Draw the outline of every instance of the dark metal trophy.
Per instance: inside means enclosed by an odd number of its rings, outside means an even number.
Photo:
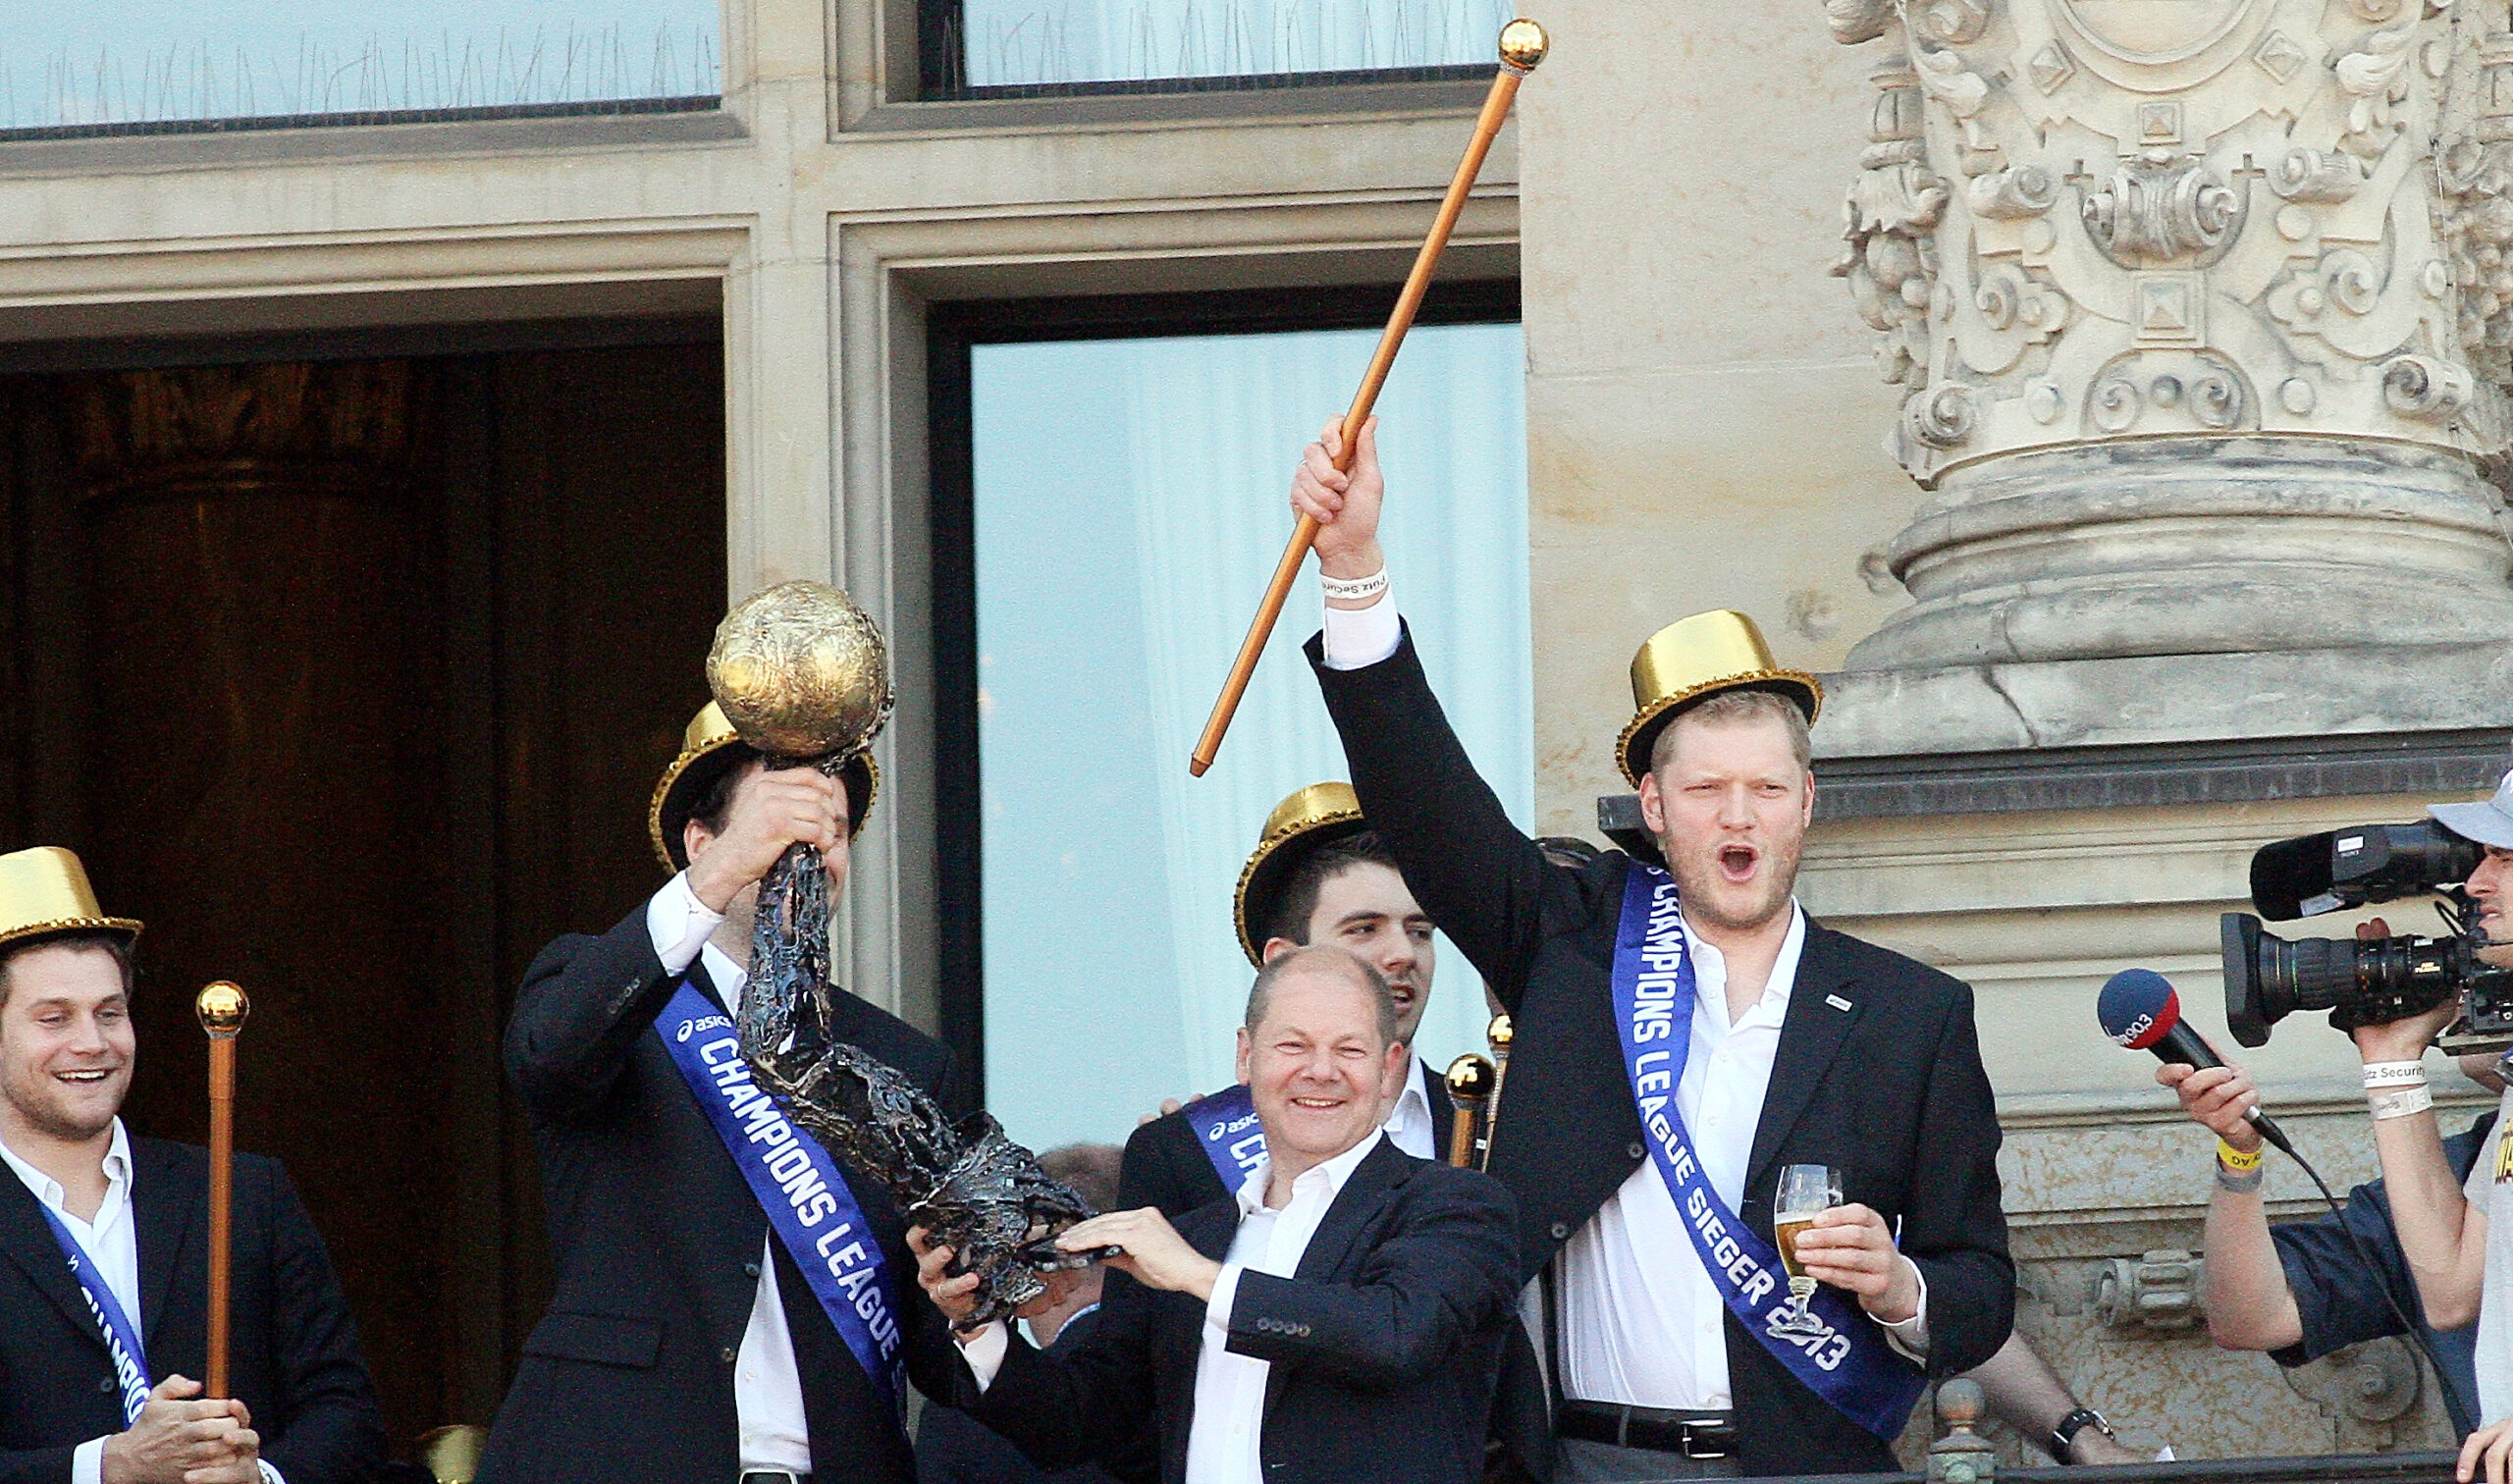
[[[773,867],[760,884],[750,973],[739,1015],[740,1046],[758,1081],[781,1099],[789,1116],[856,1170],[881,1182],[907,1218],[955,1250],[957,1270],[981,1275],[972,1326],[1006,1316],[1046,1290],[1042,1272],[1078,1267],[1104,1253],[1067,1254],[1053,1247],[1053,1235],[1093,1213],[1086,1199],[1051,1177],[984,1111],[955,1122],[901,1073],[829,1034],[831,982],[828,879],[819,849],[798,843]],[[729,722],[774,768],[812,766],[831,774],[873,744],[893,707],[884,641],[874,622],[842,591],[798,580],[765,591],[736,608],[721,624],[707,663],[708,682]]]

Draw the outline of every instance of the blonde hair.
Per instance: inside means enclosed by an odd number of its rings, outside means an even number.
[[[1793,754],[1801,770],[1811,766],[1811,733],[1805,715],[1796,702],[1774,690],[1742,688],[1715,693],[1684,710],[1659,731],[1652,743],[1649,769],[1653,774],[1662,769],[1672,752],[1678,730],[1688,723],[1730,725],[1768,717],[1780,720],[1789,733]]]

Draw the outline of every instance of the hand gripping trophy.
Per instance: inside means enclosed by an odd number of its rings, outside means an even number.
[[[1081,1195],[1054,1180],[985,1112],[954,1122],[903,1074],[828,1034],[831,983],[828,881],[819,849],[797,843],[772,868],[760,886],[749,988],[742,995],[738,1032],[741,1049],[759,1082],[782,1100],[790,1117],[885,1188],[906,1217],[956,1250],[958,1270],[982,1277],[972,1326],[1002,1317],[1046,1291],[1041,1273],[1091,1259],[1055,1250],[1052,1236],[1094,1212]],[[780,768],[806,763],[832,774],[869,748],[894,708],[884,643],[877,626],[844,593],[821,584],[797,580],[764,591],[735,609],[721,624],[705,669],[718,705],[742,738]]]

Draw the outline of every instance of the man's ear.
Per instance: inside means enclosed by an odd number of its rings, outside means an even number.
[[[1252,1064],[1253,1038],[1249,1030],[1244,1026],[1236,1032],[1235,1075],[1237,1082],[1244,1086],[1252,1082]]]
[[[682,839],[684,860],[693,864],[713,842],[715,835],[695,818],[684,822]]]
[[[1269,965],[1282,955],[1304,945],[1295,942],[1289,938],[1277,935],[1264,940],[1259,949],[1260,962]]]
[[[1410,1073],[1412,1055],[1410,1045],[1402,1040],[1389,1043],[1383,1060],[1381,1091],[1383,1100],[1400,1094]]]
[[[1639,781],[1637,791],[1645,827],[1654,837],[1666,833],[1663,799],[1653,770],[1644,774]]]

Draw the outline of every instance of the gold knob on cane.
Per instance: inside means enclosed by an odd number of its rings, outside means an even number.
[[[1529,73],[1543,61],[1549,48],[1549,39],[1543,27],[1536,21],[1519,17],[1507,23],[1498,35],[1498,53],[1502,64],[1521,74]]]
[[[1452,1099],[1470,1103],[1478,1103],[1490,1094],[1494,1074],[1493,1066],[1485,1057],[1474,1053],[1466,1053],[1453,1060],[1445,1075],[1446,1085]]]
[[[1487,1027],[1487,1041],[1497,1055],[1506,1056],[1513,1042],[1513,1027],[1511,1018],[1507,1013],[1493,1016]]]
[[[249,1012],[249,1001],[243,990],[232,981],[218,980],[205,985],[196,998],[195,1009],[201,1027],[212,1038],[232,1038],[240,1034]]]

